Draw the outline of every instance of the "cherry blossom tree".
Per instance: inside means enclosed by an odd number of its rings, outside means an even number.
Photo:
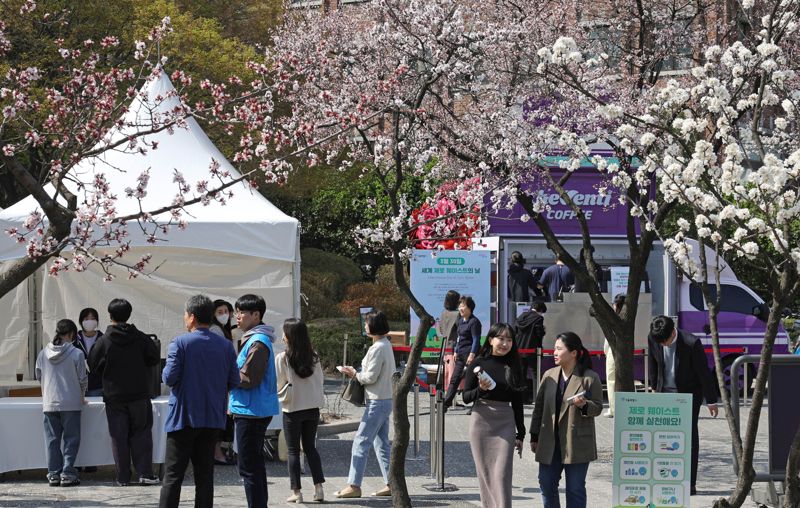
[[[692,215],[678,219],[678,232],[665,238],[665,246],[683,272],[701,283],[711,319],[711,331],[716,371],[739,468],[737,483],[729,498],[717,500],[715,506],[742,506],[754,480],[753,457],[770,362],[782,312],[800,290],[798,270],[800,259],[800,237],[798,233],[798,152],[795,116],[798,96],[795,53],[798,7],[796,2],[742,2],[736,17],[750,29],[736,40],[707,45],[690,72],[643,91],[637,103],[604,98],[584,80],[593,65],[574,39],[564,39],[549,48],[540,49],[542,71],[556,63],[560,73],[569,75],[572,89],[596,102],[599,117],[615,123],[614,141],[624,156],[637,159],[640,164],[621,174],[614,170],[621,178],[643,183],[658,178],[658,203],[646,200],[647,192],[630,193],[625,197],[632,214],[646,222],[644,235],[665,232],[658,213],[669,203],[682,204]],[[765,272],[769,278],[770,308],[753,310],[764,314],[767,322],[751,410],[744,433],[736,426],[724,382],[716,320],[722,295],[718,281],[724,255],[744,258],[752,269]],[[798,498],[798,449],[800,438],[795,439],[787,466],[785,506],[795,506]],[[689,237],[699,238],[702,246],[695,252]]]
[[[279,93],[263,61],[248,64],[256,78],[246,84],[240,76],[231,75],[223,82],[198,79],[178,70],[170,74],[176,90],[163,96],[148,97],[141,93],[147,83],[160,78],[168,59],[160,54],[159,45],[173,28],[168,17],[130,48],[121,48],[121,40],[113,34],[101,34],[70,48],[59,34],[70,24],[70,11],[42,12],[33,1],[4,3],[0,25],[0,55],[8,69],[0,80],[0,166],[26,193],[34,197],[39,206],[20,227],[5,231],[11,238],[26,246],[27,257],[6,263],[0,278],[0,296],[9,291],[50,260],[50,275],[66,270],[84,271],[92,263],[100,264],[111,278],[111,266],[120,265],[131,278],[148,271],[149,254],[129,261],[131,227],[140,230],[152,244],[164,241],[171,228],[185,228],[185,207],[198,203],[224,202],[233,198],[232,185],[242,181],[280,181],[292,158],[301,156],[310,146],[293,151],[296,127],[280,121],[285,115],[277,111],[275,98]],[[216,161],[209,162],[208,177],[196,182],[184,179],[180,166],[174,169],[175,199],[148,209],[141,204],[148,191],[149,168],[138,174],[137,183],[118,196],[109,186],[118,168],[88,171],[86,165],[112,152],[136,158],[160,148],[152,135],[184,129],[190,119],[218,128],[237,141],[238,149],[226,155],[239,167],[241,176],[229,173]],[[31,32],[53,35],[42,46],[51,48],[55,57],[47,67],[16,65],[25,50],[15,38],[23,25],[31,25]],[[130,105],[149,111],[146,119],[125,116]],[[120,214],[122,200],[140,204],[137,212]]]

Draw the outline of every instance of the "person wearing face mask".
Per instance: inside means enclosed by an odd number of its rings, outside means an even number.
[[[214,308],[214,315],[213,322],[209,328],[209,331],[224,337],[233,343],[231,332],[231,318],[233,314],[233,306],[228,302],[222,299],[218,299],[213,302]],[[219,439],[215,447],[214,460],[215,465],[233,465],[237,463],[228,457],[222,448],[222,443],[232,443],[234,439],[234,424],[232,416],[229,413],[226,417],[226,424],[225,428],[219,435]],[[231,456],[233,451],[228,451]]]
[[[98,311],[93,308],[85,308],[79,312],[78,322],[81,328],[78,332],[73,345],[83,352],[87,360],[90,352],[103,334],[99,329]],[[102,396],[102,381],[103,373],[102,369],[97,369],[89,372],[88,383],[88,388],[86,392],[86,397],[97,397]]]
[[[209,329],[212,332],[222,336],[232,341],[231,324],[231,317],[233,314],[233,306],[228,302],[222,299],[218,299],[213,302],[215,309],[214,316],[214,320]]]

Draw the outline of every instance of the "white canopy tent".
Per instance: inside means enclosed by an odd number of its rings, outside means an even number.
[[[107,305],[112,298],[127,298],[133,305],[132,323],[145,332],[157,334],[162,343],[162,356],[170,340],[183,331],[183,305],[189,295],[200,293],[232,302],[244,293],[258,293],[268,301],[265,322],[278,328],[286,317],[299,316],[299,292],[300,266],[298,221],[282,212],[256,191],[242,183],[231,188],[235,196],[224,205],[212,200],[207,206],[199,203],[186,207],[183,217],[189,224],[185,231],[173,226],[161,242],[149,244],[145,233],[134,223],[128,226],[131,249],[124,259],[133,264],[145,253],[153,256],[148,268],[159,267],[153,274],[128,280],[126,269],[114,268],[116,279],[104,282],[105,273],[97,263],[81,274],[70,270],[51,278],[42,270],[0,300],[0,377],[12,377],[16,371],[30,375],[35,354],[50,337],[58,319],[67,318],[77,321],[79,311],[86,306],[98,309],[102,329],[108,324]],[[74,172],[84,181],[98,173],[104,173],[118,200],[116,206],[119,216],[139,211],[140,201],[126,197],[125,188],[136,188],[139,175],[148,168],[150,172],[147,194],[141,201],[142,210],[154,210],[172,203],[179,190],[173,176],[178,169],[192,189],[201,180],[210,181],[209,188],[215,186],[208,170],[214,159],[235,178],[240,175],[212,143],[194,119],[189,117],[186,128],[176,128],[172,134],[165,131],[143,137],[149,143],[158,141],[158,150],[149,150],[145,156],[126,150],[110,150],[97,157],[82,161]],[[124,116],[123,127],[106,137],[112,140],[146,129],[152,124],[152,114],[170,110],[180,103],[178,97],[169,97],[174,87],[163,71],[159,77],[147,83]],[[31,196],[0,213],[0,229],[19,227],[39,205]],[[0,263],[25,257],[25,246],[4,235],[0,239]],[[168,220],[169,213],[159,217]]]

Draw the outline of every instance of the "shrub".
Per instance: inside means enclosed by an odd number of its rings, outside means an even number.
[[[394,281],[393,268],[390,264],[381,267],[378,271],[375,284],[364,282],[351,285],[347,289],[344,297],[338,307],[343,316],[354,316],[358,314],[359,307],[369,306],[379,309],[385,313],[390,320],[406,320],[409,315],[409,306],[405,297],[398,289]]]
[[[360,320],[356,318],[325,318],[308,322],[309,333],[314,348],[320,355],[323,367],[327,371],[333,371],[336,365],[343,365],[344,334],[348,333],[348,350],[346,363],[350,365],[359,365],[371,343],[369,338],[362,336],[360,328]],[[389,323],[392,331],[408,331],[408,321],[394,321]]]
[[[337,306],[348,286],[362,280],[362,272],[353,261],[338,255],[324,252],[318,249],[302,249],[301,254],[302,261],[301,280],[301,292],[304,296],[303,301],[302,316],[307,320],[311,320],[326,317],[338,317],[342,315]]]

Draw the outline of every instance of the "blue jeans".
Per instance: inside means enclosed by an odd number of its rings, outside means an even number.
[[[362,482],[370,448],[374,447],[384,483],[388,485],[389,456],[391,448],[389,438],[389,419],[392,409],[392,400],[387,398],[382,400],[368,400],[365,409],[362,419],[353,442],[350,468],[348,478],[348,484],[360,487]]]
[[[560,508],[560,502],[558,488],[562,471],[566,473],[566,508],[585,508],[587,504],[585,481],[588,470],[589,463],[569,464],[563,464],[561,454],[560,447],[557,442],[550,465],[539,463],[539,483],[544,505],[544,508]]]
[[[48,469],[48,477],[59,477],[66,480],[73,480],[78,478],[78,472],[74,465],[79,450],[81,435],[80,425],[81,411],[60,411],[58,412],[44,412],[44,431]],[[62,437],[63,439],[63,454],[62,451]]]
[[[268,494],[264,452],[263,448],[266,430],[273,417],[259,418],[247,418],[235,417],[235,435],[238,452],[238,469],[244,485],[248,508],[267,508]]]

